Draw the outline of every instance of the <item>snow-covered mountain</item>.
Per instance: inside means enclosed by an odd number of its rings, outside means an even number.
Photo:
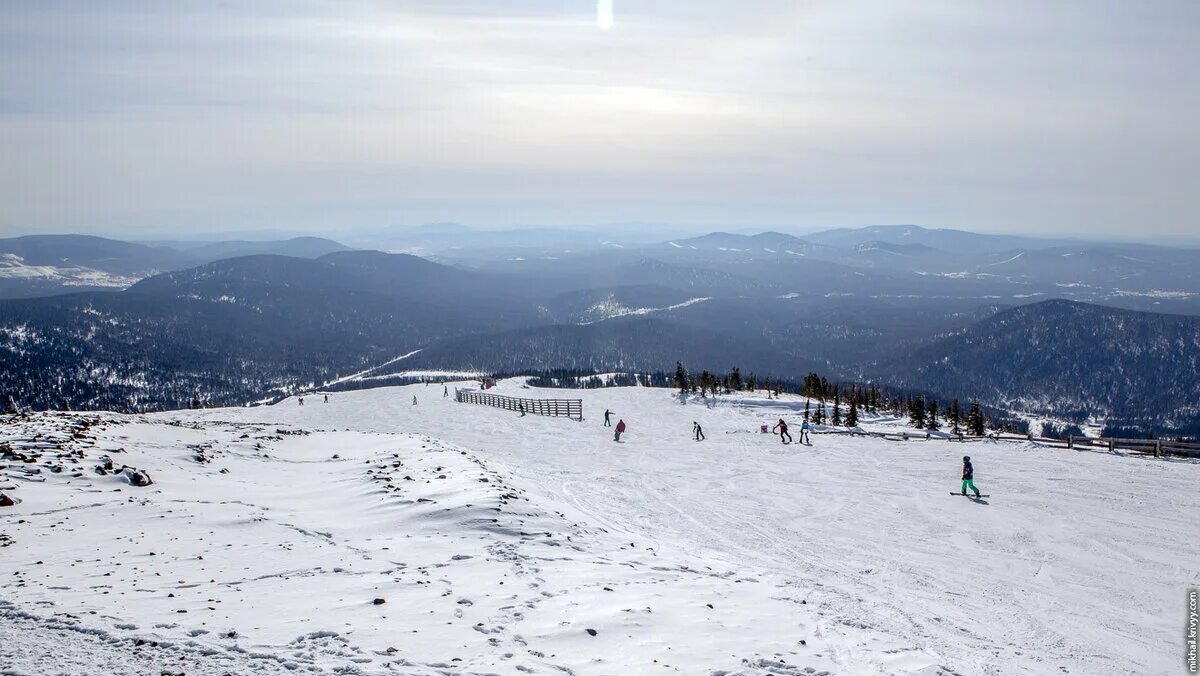
[[[804,399],[747,394],[683,399],[664,389],[541,390],[502,380],[493,392],[518,396],[583,398],[584,421],[540,417],[456,402],[434,384],[294,398],[269,406],[127,416],[109,413],[0,416],[0,492],[16,503],[0,507],[0,661],[7,673],[210,674],[684,673],[806,676],[813,674],[1170,674],[1184,653],[1179,613],[1181,582],[1200,576],[1188,539],[1199,504],[1200,464],[989,441],[950,444],[942,434],[907,442],[814,433],[810,445],[785,445],[758,430],[782,417],[797,426]],[[957,496],[962,455],[973,457],[976,483],[989,497],[976,501]],[[601,421],[605,408],[629,425],[619,444]],[[900,431],[895,420],[863,416],[862,428]],[[707,440],[692,441],[693,420],[703,425]],[[1086,487],[1064,483],[1064,477],[1086,477]]]

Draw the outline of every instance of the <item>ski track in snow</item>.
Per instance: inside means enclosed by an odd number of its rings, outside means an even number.
[[[571,391],[528,389],[509,379],[492,391],[529,396],[584,398],[585,422],[526,416],[442,398],[441,389],[418,385],[334,394],[327,403],[289,399],[273,406],[127,416],[104,413],[0,417],[0,436],[18,453],[41,455],[34,463],[7,461],[0,490],[23,501],[0,511],[0,547],[7,572],[0,580],[0,673],[285,673],[439,674],[446,673],[921,674],[1170,673],[1183,655],[1180,606],[1184,588],[1200,584],[1200,569],[1186,536],[1194,531],[1200,463],[986,442],[893,441],[815,434],[812,445],[783,445],[757,427],[782,415],[795,420],[805,401],[738,395],[702,400],[648,387]],[[142,488],[93,469],[102,455],[149,472],[156,483]],[[953,497],[963,452],[971,454],[986,502]],[[598,416],[607,407],[631,426],[618,445]],[[691,420],[703,423],[708,441],[690,440]],[[43,484],[7,478],[37,468]],[[898,423],[876,418],[863,426],[893,427]]]

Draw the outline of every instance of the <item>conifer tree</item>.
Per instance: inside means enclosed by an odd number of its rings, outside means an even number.
[[[688,378],[688,374],[681,361],[677,361],[677,365],[675,371],[674,379],[676,386],[680,388],[681,395],[687,393]]]
[[[938,408],[936,400],[931,400],[928,409],[928,413],[926,423],[926,429],[933,431],[939,430],[941,426],[937,418],[938,414]]]
[[[919,429],[924,429],[926,414],[924,400],[923,396],[919,395],[916,397],[910,397],[908,406],[910,425]]]
[[[824,423],[825,415],[825,409],[823,403],[819,403],[813,417],[813,424],[817,425],[821,425]]]
[[[743,380],[738,367],[733,367],[729,375],[728,384],[727,388],[736,391],[741,391],[744,386]]]
[[[842,422],[842,418],[840,410],[840,396],[839,389],[835,388],[833,399],[833,407],[831,417],[831,425],[836,426],[840,426]]]
[[[951,404],[948,415],[948,419],[951,425],[951,433],[955,435],[961,434],[961,413],[958,400],[954,399]]]
[[[807,421],[810,420],[810,400],[806,400],[805,408],[803,415],[803,420]]]
[[[858,426],[858,406],[856,398],[852,398],[850,404],[849,410],[845,422],[846,426],[852,428]]]
[[[985,420],[980,406],[977,401],[973,401],[970,408],[967,419],[967,424],[969,432],[975,436],[983,436],[985,433]]]

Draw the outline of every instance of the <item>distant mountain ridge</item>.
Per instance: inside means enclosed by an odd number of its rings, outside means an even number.
[[[1133,426],[1151,420],[1174,421],[1177,426],[1200,434],[1200,317],[1139,312],[1061,300],[1051,300],[1008,309],[892,361],[880,374],[896,383],[935,391],[968,393],[991,404],[1021,410],[1051,413],[1073,417],[1093,415]]]
[[[86,235],[34,235],[0,240],[0,298],[33,297],[92,290],[117,290],[129,287],[140,279],[159,273],[179,270],[217,260],[257,254],[281,255],[305,258],[315,258],[332,252],[348,250],[344,245],[331,240],[309,237],[270,241],[246,241],[196,242],[149,245]]]

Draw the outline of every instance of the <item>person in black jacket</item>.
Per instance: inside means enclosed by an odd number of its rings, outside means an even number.
[[[961,491],[962,495],[967,495],[967,489],[970,488],[974,493],[977,498],[982,494],[973,482],[973,467],[969,456],[964,456],[963,460],[962,484]]]
[[[695,441],[700,441],[705,439],[705,436],[701,427],[698,422],[694,421],[693,426],[693,430]]]

